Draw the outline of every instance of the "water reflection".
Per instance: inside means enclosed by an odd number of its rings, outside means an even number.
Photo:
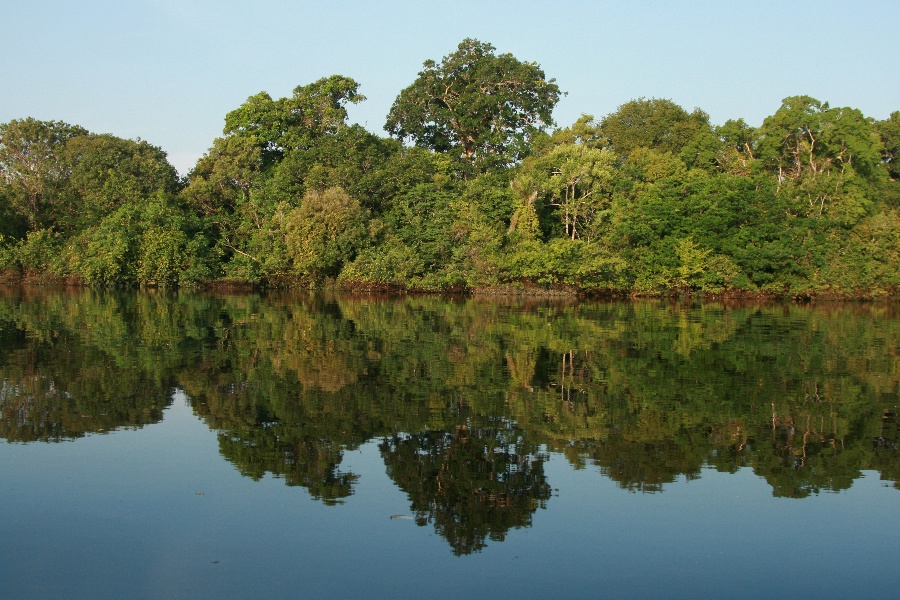
[[[526,433],[509,423],[495,420],[473,428],[466,425],[457,426],[454,431],[428,431],[413,435],[398,434],[384,440],[380,446],[390,478],[409,495],[416,520],[421,526],[431,522],[437,532],[448,541],[456,555],[468,554],[484,547],[486,539],[502,541],[509,529],[529,526],[536,508],[544,508],[551,491],[544,475],[543,466],[546,456],[527,444]]]
[[[729,473],[748,466],[770,483],[774,495],[794,498],[849,488],[863,470],[874,469],[897,487],[900,474],[898,399],[900,392],[900,318],[896,307],[880,305],[795,306],[723,305],[688,306],[668,303],[563,304],[441,300],[432,297],[377,300],[347,297],[231,296],[45,292],[0,290],[0,437],[13,442],[54,441],[158,422],[174,387],[185,389],[195,413],[218,434],[220,453],[244,475],[257,479],[270,472],[329,505],[351,496],[359,476],[341,467],[344,453],[378,439],[389,476],[407,494],[416,520],[433,525],[459,555],[480,549],[489,540],[502,540],[509,529],[528,526],[535,511],[549,501],[551,483],[543,477],[546,452],[562,452],[576,468],[591,468],[632,492],[659,492],[678,478],[697,478],[705,466]]]

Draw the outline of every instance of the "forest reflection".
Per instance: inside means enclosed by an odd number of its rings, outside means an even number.
[[[408,297],[389,299],[350,297],[111,293],[0,288],[0,436],[10,442],[54,442],[112,430],[143,427],[159,422],[175,388],[184,389],[195,413],[218,435],[220,453],[244,475],[258,479],[270,473],[327,504],[339,504],[353,493],[359,475],[342,468],[343,454],[377,440],[389,476],[408,496],[415,520],[434,527],[458,555],[476,551],[514,528],[525,527],[552,496],[543,466],[550,452],[563,454],[575,468],[592,468],[631,492],[659,492],[678,478],[697,478],[705,467],[731,473],[747,466],[770,483],[774,495],[793,498],[849,488],[864,470],[874,470],[899,489],[900,312],[897,306],[846,304],[824,306],[645,302],[565,303]]]

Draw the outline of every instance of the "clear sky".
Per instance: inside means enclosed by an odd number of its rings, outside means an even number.
[[[379,134],[394,98],[415,79],[425,59],[439,60],[467,37],[474,37],[526,61],[538,62],[566,93],[553,115],[560,126],[568,126],[583,113],[602,117],[633,97],[667,97],[689,110],[698,107],[708,112],[714,124],[741,117],[754,126],[776,111],[785,96],[806,94],[836,106],[852,106],[879,120],[900,109],[900,78],[896,70],[900,53],[900,0],[589,1],[585,0],[445,1],[131,0],[59,1],[0,0],[0,122],[27,117],[78,124],[94,132],[144,139],[163,148],[179,171],[186,173],[222,132],[225,114],[262,89],[277,97],[289,96],[294,88],[336,73],[354,78],[368,101],[350,109],[350,119]]]

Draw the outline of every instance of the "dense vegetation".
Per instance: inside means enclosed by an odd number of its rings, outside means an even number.
[[[790,97],[756,128],[739,119],[715,126],[701,109],[689,112],[668,99],[638,98],[599,120],[587,115],[565,128],[555,128],[550,115],[562,91],[536,64],[495,52],[493,46],[469,38],[439,62],[428,60],[412,84],[399,94],[387,117],[385,139],[347,122],[346,105],[364,100],[354,79],[335,75],[295,89],[291,97],[275,99],[262,91],[225,116],[225,130],[186,178],[180,179],[160,149],[142,140],[126,140],[56,121],[16,120],[0,125],[0,270],[6,279],[61,280],[95,286],[191,286],[237,282],[271,287],[334,284],[352,288],[436,290],[559,290],[632,294],[691,293],[874,297],[895,295],[900,287],[900,111],[878,122],[849,107],[836,107],[807,96]]]
[[[341,503],[359,483],[359,475],[342,465],[344,454],[369,441],[378,442],[388,475],[406,494],[418,523],[433,525],[458,553],[471,552],[512,529],[529,525],[534,512],[551,501],[553,483],[543,469],[549,452],[563,454],[575,467],[590,469],[630,491],[659,492],[676,479],[700,477],[705,467],[731,473],[745,467],[766,480],[775,496],[798,498],[848,488],[869,469],[900,490],[899,318],[894,304],[831,304],[819,307],[774,304],[689,305],[666,300],[608,303],[523,300],[448,300],[419,296],[377,301],[344,294],[337,297],[124,293],[72,290],[50,293],[28,287],[0,291],[0,439],[21,442],[69,440],[88,433],[156,424],[176,387],[185,390],[193,410],[218,436],[220,453],[244,475],[258,480],[270,472],[327,504]]]

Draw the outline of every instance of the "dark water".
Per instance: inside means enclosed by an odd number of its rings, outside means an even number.
[[[0,598],[586,597],[893,597],[900,585],[900,308],[888,305],[789,306],[449,301],[433,298],[386,299],[126,294],[0,290],[0,550]]]

